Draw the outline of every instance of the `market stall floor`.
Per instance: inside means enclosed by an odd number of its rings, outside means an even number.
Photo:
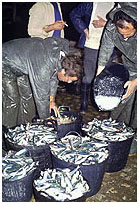
[[[129,155],[125,168],[120,171],[113,173],[105,173],[103,179],[101,187],[98,193],[95,195],[86,199],[86,202],[137,202],[137,155],[135,154],[133,155]],[[68,93],[64,90],[58,89],[58,93],[56,99],[57,105],[59,106],[61,105],[70,106],[72,112],[79,112],[80,104],[80,95],[70,94]],[[89,100],[89,104],[88,111],[86,114],[82,114],[83,120],[83,122],[87,122],[95,118],[102,119],[107,118],[109,113],[107,112],[101,112],[92,106],[92,104]],[[31,202],[35,202],[34,198],[32,198]]]

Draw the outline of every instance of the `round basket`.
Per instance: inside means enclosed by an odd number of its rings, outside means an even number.
[[[49,197],[49,198],[42,195],[41,196],[41,191],[37,191],[35,187],[34,186],[33,184],[33,189],[35,201],[38,202],[84,202],[87,198],[87,193],[83,195],[83,196],[78,198],[78,199],[71,200],[59,201],[55,200],[53,197]]]
[[[26,149],[28,150],[31,157],[32,157],[33,161],[38,162],[37,169],[34,171],[40,171],[46,168],[52,168],[52,164],[51,153],[50,148],[48,144],[39,146],[23,146],[16,144],[15,144],[11,142],[6,139],[6,143],[8,150],[11,150],[18,151],[22,149]]]
[[[74,122],[63,124],[58,125],[56,121],[57,120],[44,120],[44,123],[42,124],[48,125],[48,121],[49,123],[51,122],[53,127],[54,127],[58,134],[59,139],[60,138],[64,137],[67,133],[71,131],[75,131],[79,133],[81,132],[82,119],[81,115],[77,114],[79,113],[67,111],[63,111],[62,113],[61,111],[61,116],[65,115],[69,117],[71,117],[72,116],[76,118],[76,120]]]
[[[26,176],[21,179],[13,181],[6,180],[2,180],[2,201],[5,202],[26,202],[30,201],[31,198],[33,193],[33,184],[34,174],[34,170],[32,173]]]
[[[109,142],[108,145],[109,154],[106,165],[106,169],[105,171],[109,173],[116,172],[121,170],[125,167],[127,162],[128,156],[133,139],[133,137],[131,137],[126,140],[117,142]]]
[[[89,186],[90,190],[87,195],[89,197],[94,195],[100,190],[103,178],[105,172],[106,160],[101,163],[97,163],[92,165],[80,165],[80,169],[82,173],[83,176],[87,182]],[[72,170],[78,166],[79,165],[77,165],[73,163],[65,162],[65,161],[58,158],[52,154],[52,159],[53,167],[56,168],[68,168]]]
[[[112,110],[116,107],[118,106],[121,101],[122,95],[124,95],[124,94],[126,90],[124,87],[125,82],[129,80],[129,74],[128,70],[126,66],[120,63],[109,63],[105,68],[95,79],[93,85],[92,83],[91,91],[93,94],[94,95],[92,99],[91,97],[92,105],[94,100],[100,110],[104,111],[108,111]],[[104,102],[105,100],[105,104]]]
[[[38,169],[37,167],[36,171],[38,170],[40,171],[44,169],[45,168],[52,168],[51,152],[50,149],[49,144],[42,145],[38,146],[34,144],[34,145],[30,146],[32,145],[26,146],[28,145],[20,145],[16,143],[14,143],[11,141],[9,141],[6,137],[5,140],[6,146],[8,151],[11,150],[18,151],[22,149],[27,149],[29,153],[33,160],[33,161],[38,162]],[[9,129],[14,129],[15,127],[11,128]],[[7,131],[4,132],[6,133],[8,132],[8,128]]]

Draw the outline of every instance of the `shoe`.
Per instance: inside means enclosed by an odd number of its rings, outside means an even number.
[[[81,88],[81,102],[80,113],[81,113],[85,114],[88,110],[88,98],[90,91],[90,84],[88,84],[82,83]]]

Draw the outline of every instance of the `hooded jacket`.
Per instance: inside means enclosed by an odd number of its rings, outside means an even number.
[[[121,10],[125,13],[132,18],[137,21],[137,3],[135,2],[119,2],[115,9],[112,10],[109,14],[109,18],[110,18],[106,26],[106,28],[103,35],[101,44],[100,49],[98,62],[98,66],[105,66],[110,58],[111,55],[113,51],[113,48],[116,47],[122,52],[122,57],[123,63],[127,66],[130,76],[133,80],[134,79],[137,77],[137,33],[135,33],[135,35],[131,37],[126,41],[124,39],[120,33],[117,30],[116,26],[112,22],[114,15],[114,14],[120,10]]]
[[[8,76],[9,78],[12,72],[18,76],[18,74],[28,74],[29,78],[33,92],[34,97],[37,107],[40,118],[46,117],[46,107],[48,107],[49,100],[49,96],[55,96],[56,94],[58,82],[57,76],[57,72],[62,70],[61,69],[60,51],[63,51],[67,55],[69,51],[69,44],[68,40],[61,38],[51,37],[46,39],[36,38],[23,38],[9,41],[3,44],[2,50],[3,70],[3,77],[6,73],[7,78]]]

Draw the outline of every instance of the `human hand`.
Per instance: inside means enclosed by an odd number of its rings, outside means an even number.
[[[60,30],[64,29],[64,26],[67,25],[65,21],[56,21],[53,25],[53,30]]]
[[[89,40],[89,30],[86,28],[84,31],[86,38],[87,39]]]
[[[50,114],[52,109],[53,111],[54,109],[55,116],[57,117],[61,116],[60,115],[59,111],[55,102],[51,101],[50,102]]]
[[[137,79],[131,81],[127,81],[124,85],[124,88],[127,88],[127,90],[125,94],[123,95],[122,100],[127,99],[134,91],[137,85]]]
[[[100,28],[105,26],[106,22],[104,19],[99,16],[97,16],[98,20],[93,20],[92,23],[95,28]]]
[[[97,71],[96,76],[100,74],[103,70],[105,67],[106,66],[98,66],[98,67]]]

